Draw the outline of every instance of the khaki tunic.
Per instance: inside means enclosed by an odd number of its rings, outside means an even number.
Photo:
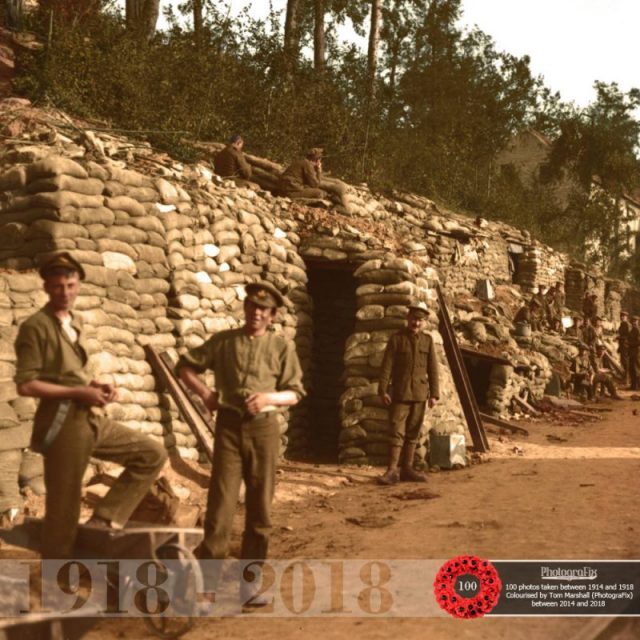
[[[379,383],[379,393],[387,393],[391,385],[391,400],[402,402],[417,401],[424,402],[429,397],[439,398],[439,370],[436,352],[432,337],[428,334],[420,333],[415,337],[408,329],[403,329],[392,336],[389,341],[384,354]]]
[[[424,418],[427,397],[439,398],[439,374],[436,350],[431,335],[422,333],[415,335],[406,328],[391,336],[384,354],[379,383],[379,394],[390,393],[392,400],[390,412],[390,441],[392,446],[415,445],[418,441]]]
[[[82,479],[91,456],[109,460],[126,466],[124,470],[93,512],[116,525],[123,527],[165,463],[167,456],[164,446],[148,437],[105,417],[102,410],[86,406],[74,401],[42,399],[39,403],[34,422],[32,448],[38,452],[44,447],[46,435],[55,419],[59,421],[61,429],[43,452],[46,497],[42,554],[44,558],[67,558],[71,556],[80,514]],[[16,384],[26,383],[36,379],[68,387],[86,386],[92,378],[85,369],[87,357],[83,344],[82,322],[72,314],[72,325],[79,337],[75,345],[62,327],[61,321],[46,306],[21,324],[15,344],[17,358],[15,380]]]
[[[176,368],[186,365],[201,373],[208,369],[213,370],[220,406],[234,410],[242,416],[245,412],[245,400],[251,393],[290,390],[295,392],[300,399],[305,393],[302,383],[302,373],[293,343],[270,331],[259,337],[249,337],[242,327],[217,333],[200,346],[191,350],[180,358]]]
[[[300,158],[292,163],[279,178],[279,190],[286,195],[290,192],[295,192],[310,187],[315,189],[319,188],[321,179],[321,173],[308,158]]]
[[[252,338],[241,328],[217,333],[202,345],[183,355],[176,366],[177,370],[186,365],[199,372],[209,369],[213,371],[221,408],[217,411],[213,471],[210,482],[204,526],[204,539],[195,554],[202,559],[223,559],[227,553],[241,482],[246,486],[246,508],[245,527],[240,554],[244,559],[263,559],[267,557],[269,539],[271,528],[271,505],[274,493],[280,444],[280,435],[276,412],[268,407],[255,417],[246,412],[245,399],[255,392],[293,391],[300,397],[305,396],[300,365],[292,342],[272,332]],[[205,588],[210,591],[216,588],[220,568],[218,564],[204,568]]]
[[[252,174],[252,169],[241,151],[239,151],[230,145],[228,145],[215,156],[214,161],[215,173],[221,176],[229,178],[240,177],[248,180]]]

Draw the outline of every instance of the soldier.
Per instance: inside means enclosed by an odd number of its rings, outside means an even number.
[[[322,179],[322,159],[323,149],[316,147],[309,150],[305,158],[301,158],[293,162],[283,173],[280,177],[278,185],[278,194],[294,199],[299,198],[306,198],[323,199],[328,197],[327,192],[320,188],[320,183]]]
[[[583,343],[579,343],[578,348],[578,355],[574,357],[571,363],[571,381],[574,388],[574,392],[582,398],[586,395],[590,401],[593,397],[593,368],[587,345]]]
[[[179,377],[199,396],[210,411],[217,411],[214,457],[204,527],[204,539],[195,554],[202,560],[223,560],[226,555],[241,482],[246,486],[246,518],[240,558],[258,560],[266,558],[271,527],[271,505],[274,493],[280,444],[280,437],[277,413],[280,408],[295,405],[305,395],[300,365],[293,343],[269,330],[279,307],[285,305],[282,296],[270,283],[247,284],[244,303],[245,325],[241,328],[218,332],[201,345],[182,356],[176,367]],[[255,597],[255,583],[241,582],[240,597],[245,604],[260,606],[269,603]],[[215,589],[220,572],[217,565],[212,571],[205,572],[207,590]],[[216,388],[210,388],[197,375],[208,369],[214,372]]]
[[[595,353],[591,355],[592,361],[592,366],[594,374],[592,384],[592,395],[595,397],[598,385],[601,384],[605,387],[613,399],[623,399],[618,395],[612,374],[612,367],[610,359],[603,344],[600,343],[595,346]]]
[[[541,328],[541,315],[539,302],[533,297],[528,304],[523,304],[514,317],[513,323],[525,323],[530,325],[532,331],[539,331]]]
[[[557,283],[550,288],[546,296],[548,311],[548,323],[552,331],[560,332],[563,330],[562,321],[562,315],[564,310],[565,296],[560,283]]]
[[[235,134],[229,140],[227,146],[216,155],[214,159],[214,166],[216,174],[222,177],[234,179],[239,186],[252,185],[249,181],[252,175],[252,170],[243,153],[244,141],[241,135]]]
[[[629,380],[629,356],[628,352],[629,348],[629,337],[631,326],[628,320],[629,314],[625,311],[620,311],[620,324],[617,331],[618,351],[621,363],[624,373],[624,385],[628,384]]]
[[[569,337],[574,337],[583,342],[585,342],[584,335],[583,317],[577,314],[573,316],[573,325],[567,329],[566,334]]]
[[[149,437],[108,419],[100,409],[117,398],[117,392],[112,385],[92,380],[86,369],[87,356],[83,343],[83,328],[80,318],[71,312],[84,274],[83,267],[66,252],[62,252],[44,263],[40,272],[49,301],[42,309],[24,321],[19,330],[15,345],[17,357],[15,380],[19,394],[41,399],[33,422],[32,449],[43,454],[46,495],[42,548],[43,558],[67,558],[71,556],[80,513],[82,479],[91,456],[123,464],[125,469],[98,505],[88,523],[96,526],[121,528],[144,496],[168,457],[164,447]]]
[[[585,292],[585,295],[583,299],[583,313],[585,321],[586,322],[593,320],[597,317],[597,294],[594,292]]]
[[[425,482],[427,477],[413,469],[414,453],[418,442],[428,400],[428,407],[433,409],[439,398],[439,381],[437,356],[435,346],[430,335],[423,332],[428,312],[425,302],[408,306],[407,327],[392,336],[387,345],[384,355],[380,375],[378,392],[384,404],[390,407],[390,444],[388,470],[377,480],[381,484],[396,484],[399,480]]]
[[[640,390],[640,365],[639,361],[640,351],[640,329],[638,325],[638,317],[634,315],[631,319],[631,326],[628,339],[628,352],[629,374],[630,390],[636,391]]]
[[[583,334],[585,342],[593,353],[595,353],[595,349],[598,344],[602,343],[603,335],[602,319],[597,315],[586,322]]]

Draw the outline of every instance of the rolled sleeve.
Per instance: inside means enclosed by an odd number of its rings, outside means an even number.
[[[379,395],[387,394],[389,390],[389,386],[391,379],[392,368],[394,360],[395,350],[395,339],[392,337],[387,344],[383,357],[378,386],[378,391]]]
[[[15,349],[17,358],[14,382],[18,384],[29,382],[40,377],[43,367],[43,352],[41,339],[36,328],[28,325],[22,325],[19,330],[15,343]]]
[[[198,373],[202,373],[208,369],[213,369],[214,363],[214,353],[213,338],[211,338],[200,346],[190,350],[180,357],[175,367],[177,374],[182,367],[187,366],[193,369]]]
[[[294,391],[300,399],[307,395],[302,382],[302,372],[298,357],[292,342],[287,342],[282,353],[281,366],[281,373],[277,383],[277,391]]]
[[[440,398],[439,370],[439,366],[435,341],[431,341],[428,364],[428,376],[430,391],[430,398]]]

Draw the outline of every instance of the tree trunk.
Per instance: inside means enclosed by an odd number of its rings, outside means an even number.
[[[193,12],[194,34],[196,41],[198,42],[201,40],[203,28],[203,4],[202,0],[193,0]]]
[[[25,0],[5,0],[5,7],[7,26],[11,29],[21,29],[25,8]]]
[[[315,10],[314,35],[314,67],[317,73],[320,74],[324,71],[325,61],[325,33],[324,28],[325,6],[325,0],[315,0],[314,4]]]
[[[286,14],[284,36],[284,52],[286,65],[289,70],[293,69],[298,54],[299,34],[299,0],[288,0]]]
[[[138,32],[142,37],[148,40],[152,37],[155,32],[157,20],[159,16],[160,0],[126,0],[126,22],[127,26],[130,30]]]
[[[380,27],[382,7],[382,0],[372,0],[371,22],[369,35],[368,54],[367,77],[368,78],[367,93],[370,102],[375,98],[376,82],[377,62],[380,35]]]

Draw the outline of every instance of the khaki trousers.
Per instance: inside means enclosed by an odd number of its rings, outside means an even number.
[[[144,496],[165,463],[167,456],[164,446],[145,435],[91,412],[89,408],[72,403],[64,424],[50,447],[43,453],[46,494],[42,547],[42,558],[70,558],[72,554],[80,514],[82,479],[91,456],[123,465],[125,469],[94,511],[96,515],[111,521],[115,526],[123,526]]]
[[[424,418],[426,406],[426,402],[398,402],[394,401],[390,410],[390,442],[391,446],[403,446],[404,443],[411,444],[418,444],[420,433]]]
[[[227,553],[241,482],[244,481],[246,489],[245,508],[245,526],[240,556],[245,559],[263,559],[267,557],[269,535],[271,530],[271,504],[274,496],[280,441],[278,422],[273,414],[251,419],[242,417],[235,411],[222,409],[217,412],[213,466],[208,496],[204,527],[204,538],[196,553],[200,559],[224,559]],[[205,575],[208,588],[214,588],[217,581],[217,569],[211,575]]]

